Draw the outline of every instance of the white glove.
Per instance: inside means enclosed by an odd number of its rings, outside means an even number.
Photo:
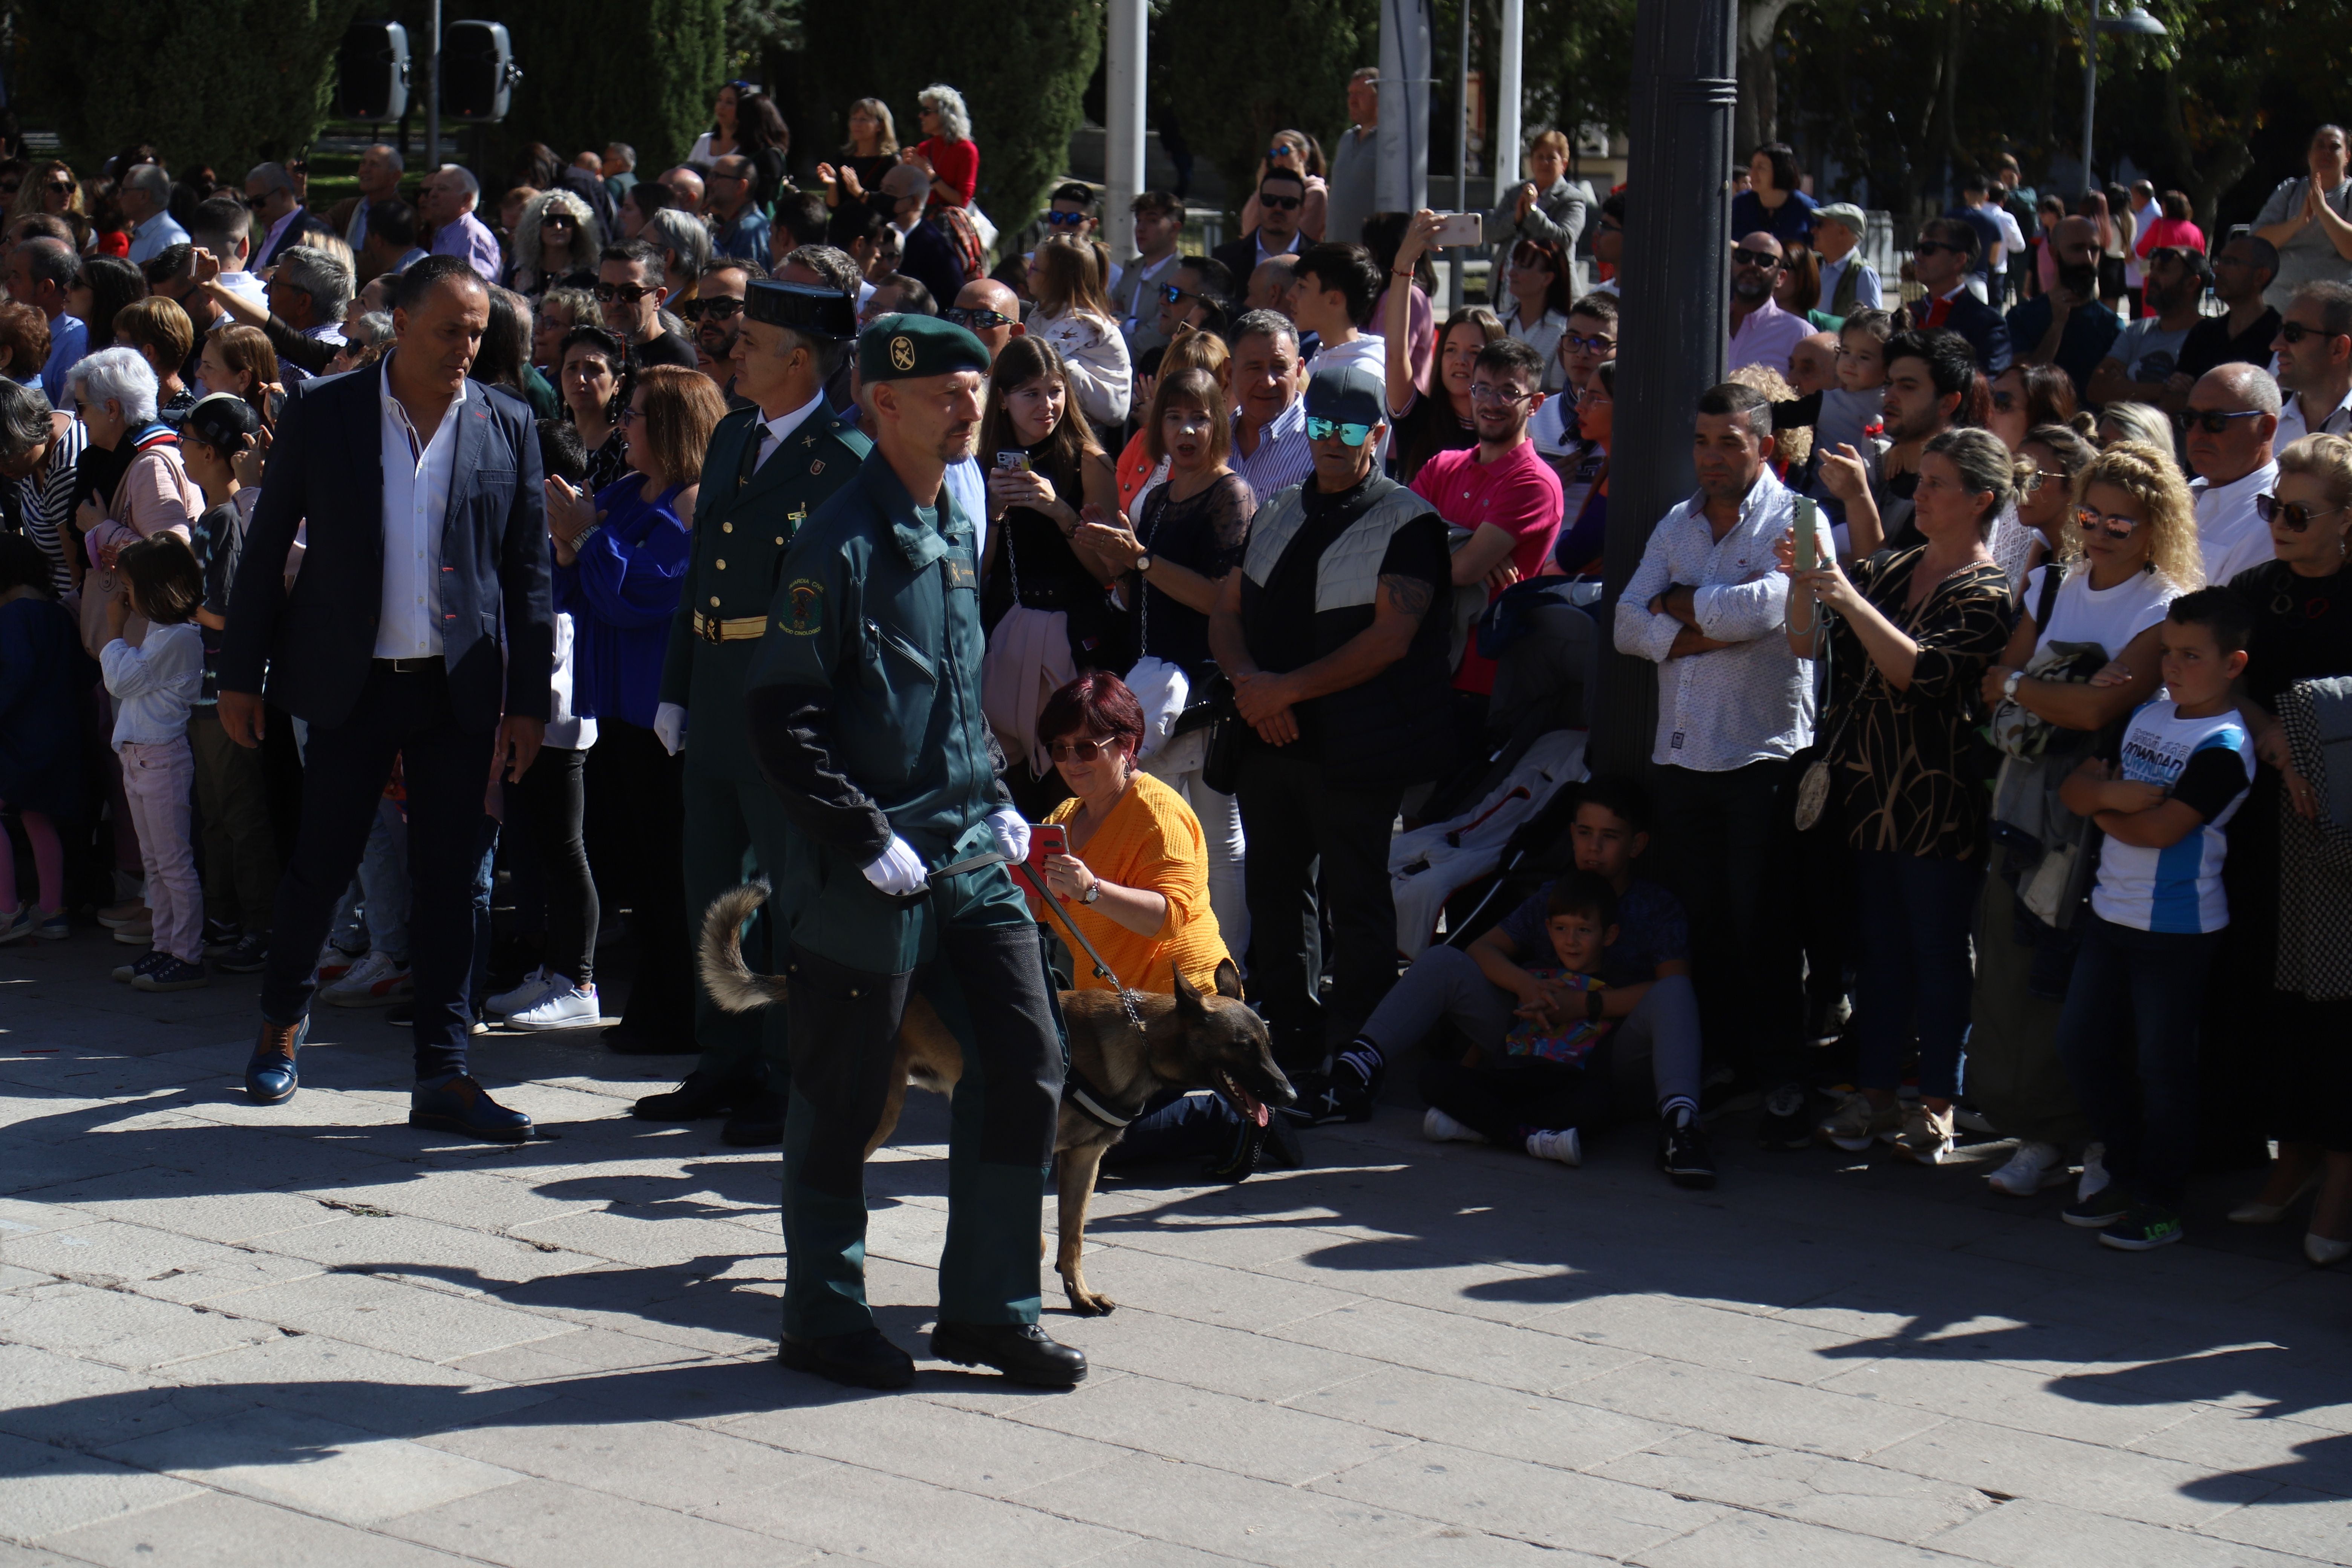
[[[663,702],[657,704],[653,729],[669,754],[675,756],[682,751],[686,742],[688,709],[674,703]]]
[[[1009,861],[1021,862],[1027,858],[1031,837],[1031,826],[1015,807],[1004,806],[991,814],[986,820],[993,833],[998,849]]]
[[[919,855],[904,838],[894,835],[889,845],[879,858],[865,868],[865,876],[879,891],[895,896],[911,895],[923,889],[927,882],[926,871]]]

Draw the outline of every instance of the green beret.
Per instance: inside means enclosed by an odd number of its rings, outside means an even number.
[[[962,327],[936,317],[909,313],[897,313],[877,318],[859,335],[858,360],[861,381],[866,385],[897,379],[930,377],[967,370],[986,374],[992,365],[986,347],[973,333]]]

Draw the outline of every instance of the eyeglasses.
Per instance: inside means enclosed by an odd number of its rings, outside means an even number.
[[[677,308],[682,318],[691,321],[705,320],[723,321],[733,317],[743,311],[745,301],[732,297],[720,296],[709,299],[698,299],[686,301]]]
[[[661,286],[621,285],[600,282],[594,288],[595,296],[601,302],[635,304],[648,296],[658,292]]]
[[[1732,254],[1735,264],[1759,267],[1769,270],[1779,268],[1783,259],[1776,255],[1743,247],[1735,247]]]
[[[1305,421],[1307,433],[1310,441],[1327,440],[1336,434],[1344,445],[1351,448],[1362,447],[1370,437],[1372,425],[1356,422],[1339,422],[1310,416]]]
[[[1915,255],[1926,255],[1947,254],[1962,255],[1967,254],[1967,247],[1950,243],[1920,238],[1915,245]]]
[[[1043,215],[1043,219],[1048,226],[1056,227],[1070,226],[1081,226],[1089,221],[1089,215],[1083,212],[1069,212],[1051,210]]]
[[[1122,737],[1098,740],[1065,741],[1051,742],[1047,748],[1051,759],[1056,763],[1071,761],[1090,763],[1108,754],[1116,753],[1123,750],[1127,742]]]
[[[941,312],[945,320],[976,332],[1013,325],[1016,319],[992,309],[956,307]]]
[[[1286,211],[1297,209],[1302,205],[1302,198],[1296,196],[1282,196],[1271,195],[1261,193],[1259,198],[1261,206],[1267,209]]]
[[[2210,435],[2226,434],[2231,421],[2259,416],[2261,410],[2226,411],[2191,409],[2180,416],[2184,430],[2191,431],[2200,429]]]
[[[616,425],[624,425],[637,422],[645,416],[632,405],[625,405],[615,413],[614,419]]]
[[[2301,322],[2286,321],[2280,327],[2278,334],[2280,340],[2291,345],[2299,344],[2309,337],[2331,338],[2348,334],[2328,332],[2323,328],[2308,326]]]
[[[2315,510],[2300,503],[2281,501],[2276,495],[2268,493],[2256,496],[2254,505],[2258,515],[2266,524],[2278,523],[2296,533],[2303,533],[2318,518],[2336,514],[2345,510],[2343,507]]]
[[[1605,353],[1614,348],[1614,339],[1611,336],[1599,334],[1584,336],[1571,332],[1563,334],[1560,342],[1564,351],[1597,353]]]
[[[1473,403],[1484,402],[1513,406],[1528,400],[1533,395],[1528,391],[1474,382],[1468,391]]]
[[[2117,541],[2127,540],[2140,525],[2140,520],[2116,514],[2103,514],[2089,507],[2077,509],[2076,523],[2084,532],[2102,531],[2109,539]]]

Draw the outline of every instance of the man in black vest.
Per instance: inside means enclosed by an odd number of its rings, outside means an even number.
[[[1313,476],[1273,497],[1255,518],[1242,570],[1228,575],[1212,616],[1211,648],[1234,684],[1239,714],[1252,728],[1237,786],[1248,846],[1247,879],[1254,934],[1253,985],[1265,1000],[1283,1065],[1311,1070],[1354,1037],[1395,978],[1396,928],[1387,863],[1391,827],[1406,787],[1436,777],[1451,752],[1448,651],[1451,568],[1445,523],[1426,502],[1379,472],[1376,458],[1386,426],[1382,384],[1368,367],[1348,364],[1317,373],[1305,395]],[[1328,1011],[1319,1004],[1318,892],[1332,914],[1335,984]],[[1378,1075],[1333,1069],[1352,1120],[1369,1115]]]

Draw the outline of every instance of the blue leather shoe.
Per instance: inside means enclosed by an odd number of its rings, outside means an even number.
[[[245,1088],[249,1100],[257,1104],[274,1105],[290,1099],[299,1088],[298,1052],[307,1037],[308,1016],[289,1026],[265,1021],[245,1074]]]
[[[409,1125],[490,1142],[520,1142],[530,1139],[534,1126],[529,1115],[499,1105],[470,1075],[459,1075],[435,1085],[419,1084],[413,1089]]]

